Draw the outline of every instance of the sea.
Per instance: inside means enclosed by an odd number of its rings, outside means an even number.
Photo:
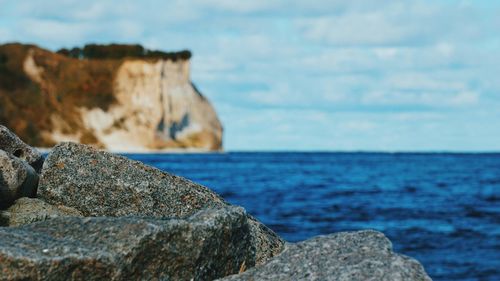
[[[128,154],[127,156],[171,173],[179,175],[211,188],[232,204],[241,206],[288,241],[293,242],[302,241],[314,236],[346,231],[373,229],[383,232],[392,242],[395,251],[414,258],[421,262],[433,280],[500,280],[500,154],[488,153],[478,154],[422,153],[309,153],[287,152],[268,153],[260,152],[229,152],[210,154]]]

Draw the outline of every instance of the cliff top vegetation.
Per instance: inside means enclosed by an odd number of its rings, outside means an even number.
[[[138,44],[110,44],[106,45],[94,44],[88,44],[80,48],[81,47],[76,47],[69,49],[64,48],[57,51],[57,53],[73,58],[84,59],[120,59],[129,57],[134,58],[147,58],[171,60],[175,61],[178,60],[188,60],[191,56],[191,52],[188,50],[184,50],[176,52],[167,52],[156,50],[149,50]]]

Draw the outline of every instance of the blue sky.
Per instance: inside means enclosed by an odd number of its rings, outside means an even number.
[[[202,1],[10,1],[0,0],[0,42],[20,41],[34,43],[53,50],[89,43],[140,43],[147,47],[165,50],[189,49],[193,51],[192,79],[214,105],[225,127],[225,149],[230,150],[332,150],[423,151],[500,151],[500,143],[500,1],[369,1],[304,0]]]

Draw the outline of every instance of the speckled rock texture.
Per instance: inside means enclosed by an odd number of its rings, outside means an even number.
[[[5,126],[0,125],[0,150],[3,150],[25,161],[35,169],[39,173],[41,170],[43,163],[43,157],[41,153],[36,149],[31,147],[25,143]]]
[[[225,201],[207,188],[180,177],[163,172],[157,169],[112,153],[97,150],[89,146],[69,142],[56,145],[49,154],[44,164],[38,192],[38,196],[47,202],[53,204],[60,204],[76,208],[86,216],[127,216],[131,215],[161,217],[165,216],[182,218],[188,216],[201,209],[226,206]]]
[[[391,242],[380,232],[368,230],[355,232],[343,232],[330,235],[317,237],[295,244],[287,245],[286,250],[263,266],[256,267],[238,275],[234,275],[221,279],[225,281],[248,280],[335,280],[339,281],[372,280],[385,280],[389,281],[408,280],[414,281],[419,280],[426,281],[431,280],[422,267],[417,261],[411,258],[393,253]]]
[[[24,161],[5,151],[0,150],[0,209],[4,209],[11,205],[15,200],[21,197],[31,197],[35,196],[39,178],[34,169]]]
[[[0,211],[0,225],[5,226],[19,226],[35,222],[42,221],[59,217],[83,217],[83,215],[76,209],[64,206],[54,206],[36,198],[30,198],[24,197],[15,201],[15,203],[5,211]]]
[[[185,219],[149,219],[129,217],[111,218],[98,217],[88,218],[57,218],[43,222],[31,224],[16,228],[0,228],[0,280],[165,280],[210,280],[239,272],[243,264],[251,266],[255,263],[245,211],[237,206],[227,208],[203,210]]]
[[[37,195],[47,202],[54,205],[63,205],[77,209],[86,216],[135,216],[168,217],[183,218],[205,208],[221,208],[229,205],[219,196],[207,188],[180,177],[173,175],[120,156],[97,150],[89,146],[72,143],[61,143],[53,148],[45,161]],[[256,251],[257,264],[262,264],[271,257],[281,252],[284,242],[276,234],[253,218],[248,216],[252,238]]]

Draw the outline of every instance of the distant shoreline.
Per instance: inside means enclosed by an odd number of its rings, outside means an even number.
[[[205,149],[192,148],[180,149],[175,149],[169,148],[171,149],[153,150],[124,150],[104,149],[101,150],[104,151],[116,154],[203,154],[222,153],[226,152],[222,150],[218,151],[209,150]],[[36,149],[45,154],[49,153],[53,148],[45,148],[37,147]]]
[[[127,150],[101,149],[104,151],[116,154],[215,154],[238,153],[263,153],[286,154],[292,153],[303,154],[390,154],[394,155],[401,154],[429,155],[430,154],[441,155],[445,154],[454,155],[495,155],[500,154],[500,151],[355,151],[357,150],[349,151],[330,151],[320,150],[316,151],[310,150],[239,150],[220,150],[218,151],[194,148],[179,149],[169,148],[170,149],[152,150]],[[37,147],[36,149],[45,154],[49,153],[53,148],[47,148]]]

